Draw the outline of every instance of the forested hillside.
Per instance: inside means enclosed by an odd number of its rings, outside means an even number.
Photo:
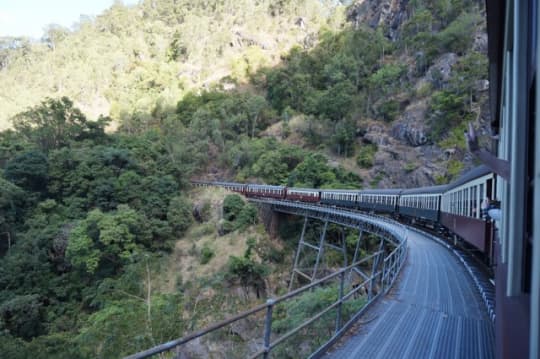
[[[224,315],[234,313],[285,289],[297,224],[281,229],[282,240],[270,239],[259,222],[256,209],[235,195],[192,190],[189,179],[200,178],[330,188],[409,187],[445,182],[472,164],[463,147],[463,129],[468,120],[483,128],[488,120],[486,40],[482,2],[469,0],[360,1],[345,5],[334,1],[198,1],[146,0],[131,8],[118,3],[95,19],[81,19],[77,29],[50,28],[42,42],[34,43],[24,39],[3,39],[0,48],[0,122],[7,129],[0,133],[0,348],[8,358],[109,358],[124,355],[182,335]]]
[[[281,53],[287,51],[293,44],[304,43],[306,47],[313,46],[308,39],[315,38],[320,28],[325,27],[336,30],[340,25],[343,11],[331,5],[331,1],[231,1],[147,0],[136,6],[123,6],[121,0],[96,18],[82,18],[73,30],[54,25],[49,26],[41,42],[31,42],[25,39],[3,38],[0,45],[0,128],[5,127],[7,119],[27,107],[36,105],[45,97],[69,96],[88,116],[96,117],[100,114],[109,115],[117,121],[136,116],[140,121],[147,122],[165,109],[175,106],[178,99],[188,91],[209,86],[227,75],[231,81],[242,80],[262,66],[277,64]]]

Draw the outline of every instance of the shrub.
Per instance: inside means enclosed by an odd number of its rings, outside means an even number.
[[[365,145],[361,147],[356,159],[358,165],[362,168],[370,168],[373,166],[374,162],[374,156],[377,151],[377,146],[374,144],[368,144],[370,145]]]
[[[230,194],[225,197],[223,204],[223,211],[224,219],[228,221],[235,221],[237,217],[245,206],[244,202],[240,195],[236,194]]]
[[[205,264],[206,264],[214,257],[215,253],[215,251],[211,248],[210,248],[208,244],[205,244],[202,248],[200,254],[200,263],[204,265]]]
[[[399,112],[399,102],[395,100],[390,100],[382,103],[378,108],[378,115],[382,117],[382,119],[388,122],[393,121],[398,114]]]
[[[257,208],[251,204],[246,204],[242,209],[238,215],[235,225],[235,229],[242,230],[249,226],[257,223],[258,219],[258,215]]]
[[[268,267],[260,263],[255,262],[252,258],[246,256],[242,257],[230,256],[227,266],[226,278],[230,281],[239,280],[242,286],[255,288],[258,292],[265,288],[264,277],[268,276]]]

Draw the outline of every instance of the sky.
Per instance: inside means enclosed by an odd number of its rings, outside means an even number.
[[[113,4],[115,0],[0,0],[0,36],[26,36],[38,39],[42,37],[44,28],[50,24],[56,24],[71,28],[73,24],[79,21],[81,15],[98,15]],[[140,0],[122,0],[125,5],[137,4]]]

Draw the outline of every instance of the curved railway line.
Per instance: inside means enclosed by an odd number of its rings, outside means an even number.
[[[363,317],[368,323],[359,327],[357,331],[349,336],[348,340],[327,353],[323,358],[489,358],[494,358],[495,336],[493,323],[486,310],[483,300],[467,270],[453,253],[427,236],[415,231],[408,231],[408,258],[400,278],[387,297],[383,299]]]

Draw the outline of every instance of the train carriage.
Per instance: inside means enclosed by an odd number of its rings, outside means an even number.
[[[215,185],[222,187],[231,191],[240,193],[244,193],[246,185],[241,183],[227,182],[215,182],[214,181]]]
[[[399,199],[398,213],[401,216],[409,218],[415,218],[416,221],[431,223],[435,223],[439,221],[439,213],[441,202],[441,197],[448,186],[446,185],[441,185],[439,186],[434,186],[403,190]]]
[[[249,184],[245,186],[244,192],[246,196],[259,197],[273,198],[280,199],[284,199],[286,196],[286,187],[283,186],[265,185]]]
[[[358,196],[358,190],[321,190],[321,203],[327,205],[339,206],[351,208],[356,208],[357,204]]]
[[[358,199],[358,209],[365,211],[371,212],[386,213],[395,213],[397,207],[400,194],[402,190],[400,189],[382,189],[380,190],[363,190],[359,192]]]
[[[540,138],[540,83],[537,76],[540,63],[540,48],[538,44],[540,37],[540,3],[536,0],[509,1],[499,0],[486,1],[488,41],[491,129],[496,138],[497,157],[508,162],[509,175],[497,177],[497,195],[501,202],[500,220],[495,222],[497,227],[495,244],[496,262],[496,338],[498,358],[540,358]]]
[[[486,198],[493,201],[494,187],[494,174],[485,166],[481,166],[473,169],[466,173],[457,180],[449,185],[442,196],[441,207],[441,224],[473,246],[490,258],[492,257],[491,234],[491,222],[483,217],[481,205]]]
[[[316,203],[320,202],[321,193],[318,189],[296,188],[287,188],[287,192],[286,197],[288,200],[297,201]]]

